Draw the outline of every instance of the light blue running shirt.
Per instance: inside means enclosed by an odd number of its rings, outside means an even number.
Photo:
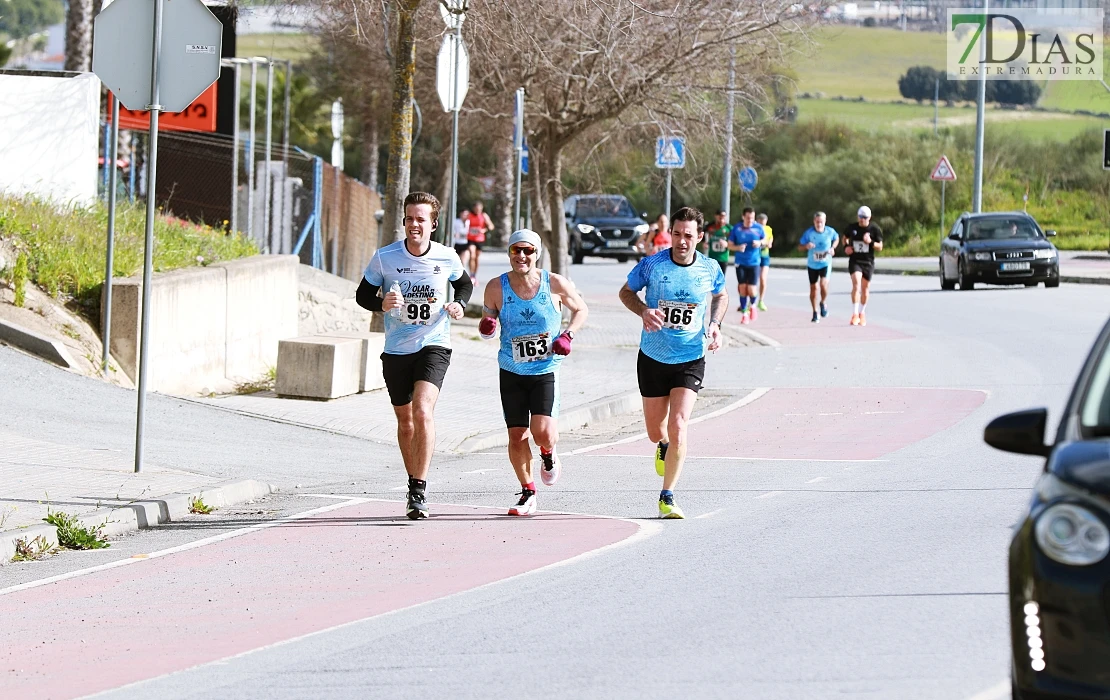
[[[811,242],[816,246],[807,252],[807,267],[814,269],[830,268],[832,261],[832,250],[838,237],[836,230],[826,224],[822,232],[818,232],[810,226],[799,240],[799,245],[806,245]]]
[[[531,376],[556,372],[563,357],[552,352],[552,344],[560,332],[562,317],[560,309],[556,307],[550,286],[550,272],[541,269],[541,281],[537,293],[529,300],[521,299],[513,290],[509,281],[509,272],[500,276],[502,302],[499,317],[501,323],[498,362],[501,369],[520,375]]]
[[[384,296],[395,281],[399,284],[405,302],[397,319],[390,313],[384,313],[385,340],[384,353],[394,355],[413,354],[428,346],[450,347],[450,318],[444,307],[453,298],[450,282],[460,279],[465,273],[460,259],[454,249],[432,241],[429,250],[420,256],[411,255],[403,239],[379,249],[372,258],[364,272],[364,277],[368,283],[382,288]]]
[[[721,293],[725,286],[725,277],[718,263],[698,252],[690,265],[681,266],[672,261],[670,249],[641,259],[628,275],[627,282],[629,288],[636,293],[644,289],[647,307],[663,309],[665,317],[663,329],[653,332],[642,331],[640,346],[645,355],[661,363],[677,364],[694,360],[704,356],[707,341],[705,333],[705,317],[708,304],[708,295]]]

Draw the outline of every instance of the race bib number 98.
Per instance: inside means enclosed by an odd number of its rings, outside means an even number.
[[[401,309],[400,321],[409,325],[430,325],[436,321],[442,310],[442,304],[430,302],[426,299],[417,300],[406,300]]]
[[[712,251],[717,252],[722,252],[727,250],[727,241],[720,239],[712,241],[711,246]]]
[[[551,355],[550,340],[550,333],[543,333],[513,337],[511,342],[514,363],[528,363],[546,359]]]
[[[861,241],[853,241],[852,245],[854,253],[867,253],[869,250],[869,244],[865,242]]]
[[[664,319],[662,327],[686,331],[693,330],[699,304],[694,303],[659,300],[659,309],[663,311]]]

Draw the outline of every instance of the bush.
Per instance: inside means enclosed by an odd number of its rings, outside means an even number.
[[[977,101],[979,81],[974,80],[960,81],[947,79],[946,73],[928,66],[912,66],[898,81],[899,91],[903,98],[919,101],[932,100],[937,92],[937,81],[939,80],[939,99],[947,101],[958,100]],[[1042,90],[1039,84],[1033,81],[1015,80],[987,80],[986,85],[986,101],[1018,105],[1034,105],[1040,97]]]

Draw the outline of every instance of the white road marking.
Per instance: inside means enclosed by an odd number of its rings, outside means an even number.
[[[816,415],[821,416],[831,416],[844,415],[844,413],[842,412],[829,412],[825,413],[819,413]]]
[[[1001,700],[1011,695],[1011,681],[1008,679],[999,682],[999,683],[989,688],[979,692],[966,700]]]
[[[713,511],[695,516],[695,519],[702,519],[711,517],[719,513],[723,512],[724,509],[718,509]]]
[[[298,513],[272,521],[261,523],[147,554],[141,558],[133,557],[17,585],[0,590],[0,596],[123,566],[137,563],[201,547],[309,517],[354,505],[367,502],[372,499],[352,497],[345,497],[346,501]]]
[[[805,413],[784,413],[783,416],[786,417],[803,417],[807,415],[809,415]]]
[[[469,471],[463,472],[463,474],[484,474],[490,472],[499,471],[495,469],[485,468],[483,469],[477,469]]]
[[[895,414],[903,414],[905,411],[865,411],[862,415],[872,415]]]
[[[662,531],[662,522],[638,520],[601,515],[593,515],[589,517],[627,521],[638,525],[639,529],[627,538],[560,561],[451,594],[360,619],[339,624],[331,627],[286,639],[216,660],[106,690],[86,697],[94,698],[180,674],[194,669],[212,665],[226,665],[229,661],[333,632],[371,620],[399,614],[446,601],[472,593],[582,561],[625,546],[640,542]],[[457,504],[462,506],[495,510],[501,510],[497,507]],[[583,514],[558,511],[538,511],[545,513],[576,515]],[[365,501],[384,499],[359,499]]]
[[[810,484],[818,483],[825,480],[828,480],[829,477],[824,476],[820,476],[812,479],[805,483]]]
[[[772,492],[765,493],[759,496],[756,496],[755,499],[762,499],[771,498],[784,492],[782,491],[770,491]]]
[[[891,461],[886,459],[841,459],[807,458],[802,457],[796,458],[743,457],[727,456],[713,456],[691,455],[687,454],[685,460],[712,460],[768,462],[802,462],[825,463],[883,463]],[[624,454],[603,454],[594,456],[594,458],[616,458],[625,459],[632,455]]]
[[[407,486],[400,486],[396,487],[392,487],[388,490],[393,491],[407,491]]]
[[[758,399],[770,391],[770,387],[762,387],[754,390],[737,401],[717,410],[690,420],[688,425],[695,424],[727,413],[742,407]],[[647,438],[647,433],[645,432],[607,443],[580,448],[566,454],[575,455],[591,452],[609,447],[635,442]]]

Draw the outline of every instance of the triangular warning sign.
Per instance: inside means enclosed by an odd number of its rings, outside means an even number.
[[[957,178],[954,170],[946,156],[942,155],[933,170],[930,176],[931,180],[951,181],[955,181]]]
[[[673,141],[668,141],[665,145],[661,160],[666,164],[678,164],[681,160]]]

